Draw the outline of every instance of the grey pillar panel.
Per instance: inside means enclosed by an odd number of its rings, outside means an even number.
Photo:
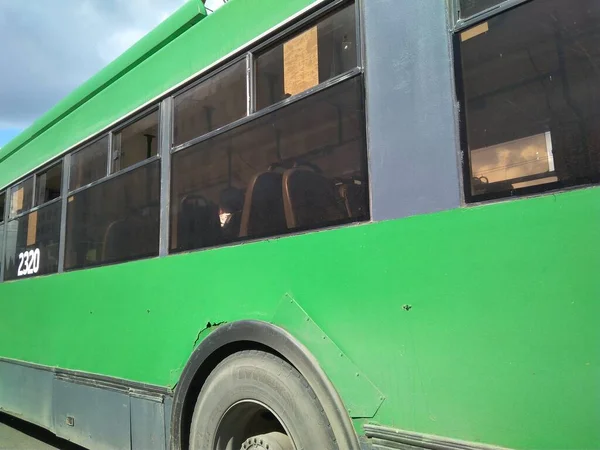
[[[157,450],[165,450],[166,441],[165,432],[165,413],[163,401],[156,401],[132,396],[130,399],[131,409],[131,432],[132,436],[131,449]]]
[[[458,152],[458,139],[454,93],[451,43],[445,2],[438,0],[363,0],[362,7],[364,29],[367,117],[371,186],[372,214],[373,220],[385,220],[455,208],[461,204]]]
[[[0,409],[48,429],[52,429],[52,402],[54,373],[52,372],[18,364],[0,361]]]
[[[173,397],[167,396],[164,401],[165,428],[165,448],[170,450],[171,432],[171,424],[173,401]]]
[[[54,431],[56,435],[88,448],[96,450],[131,450],[130,413],[130,402],[129,395],[125,392],[99,388],[73,383],[55,378],[54,383]],[[67,424],[67,417],[73,417],[72,425]]]

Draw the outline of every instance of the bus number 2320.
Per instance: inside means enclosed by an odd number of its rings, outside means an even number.
[[[19,277],[27,275],[32,275],[38,273],[40,265],[40,249],[35,249],[23,252],[18,255],[19,261],[17,276]]]

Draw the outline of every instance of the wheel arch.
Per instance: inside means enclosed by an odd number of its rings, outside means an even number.
[[[278,355],[295,367],[306,380],[317,396],[329,420],[336,439],[341,449],[358,450],[360,446],[350,418],[340,397],[335,388],[315,358],[302,343],[284,329],[266,322],[253,320],[244,320],[221,325],[204,339],[191,355],[183,371],[175,391],[171,416],[171,450],[187,450],[189,438],[191,419],[196,400],[204,382],[212,370],[226,357],[238,351],[250,349],[261,349]]]

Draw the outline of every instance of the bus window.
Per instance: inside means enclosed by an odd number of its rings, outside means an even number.
[[[218,245],[243,239],[278,235],[301,229],[310,229],[368,219],[368,198],[366,179],[366,148],[364,128],[364,111],[360,77],[355,77],[220,135],[175,153],[172,160],[171,251],[176,252]]]
[[[59,243],[61,212],[61,202],[55,202],[10,221],[6,224],[7,234],[5,250],[5,280],[11,280],[38,275],[48,274],[57,272],[58,268]]]
[[[109,136],[105,136],[100,139],[73,153],[71,157],[71,161],[69,185],[69,190],[74,190],[99,180],[107,175],[108,149]]]
[[[262,109],[293,95],[303,92],[321,83],[353,69],[357,66],[356,25],[354,5],[350,5],[322,20],[317,24],[258,56],[256,60],[256,97],[257,109]]]
[[[0,193],[0,268],[2,267],[4,259],[4,253],[3,249],[4,245],[4,217],[5,209],[6,193]]]
[[[1,224],[4,220],[5,210],[6,198],[6,194],[7,193],[3,192],[1,193],[0,194],[0,222]]]
[[[474,198],[499,197],[598,181],[600,172],[600,82],[598,42],[600,38],[600,3],[594,0],[567,2],[563,0],[530,1],[461,33],[459,37],[462,71],[463,100],[466,122],[470,177],[470,195]]]
[[[159,229],[159,219],[160,161],[155,160],[147,164],[109,179],[71,195],[67,201],[67,215],[65,269],[69,270],[136,259],[158,255]]]
[[[10,216],[11,218],[29,210],[33,207],[33,176],[12,187],[10,191],[11,195],[10,208]]]
[[[36,205],[42,205],[61,196],[62,172],[62,161],[47,170],[36,175],[36,192],[37,190],[36,199],[37,197]]]
[[[460,18],[467,18],[479,13],[485,10],[494,6],[498,5],[505,0],[460,0]]]
[[[181,94],[174,99],[174,145],[179,145],[230,123],[245,116],[247,112],[246,67],[246,62],[243,60],[227,68]]]
[[[114,134],[113,138],[112,169],[113,173],[131,166],[158,154],[158,111],[154,111]]]

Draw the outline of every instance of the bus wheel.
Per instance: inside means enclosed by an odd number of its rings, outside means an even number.
[[[265,351],[248,350],[236,353],[223,360],[211,373],[204,384],[196,402],[190,430],[190,450],[295,450],[304,449],[337,450],[337,445],[328,420],[315,394],[301,374],[287,362]]]

